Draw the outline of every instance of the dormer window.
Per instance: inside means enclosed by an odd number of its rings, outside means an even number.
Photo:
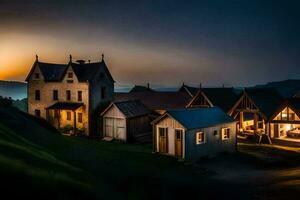
[[[68,72],[68,78],[73,78],[73,72]]]
[[[40,74],[39,73],[35,73],[34,75],[35,79],[39,79],[40,78]]]

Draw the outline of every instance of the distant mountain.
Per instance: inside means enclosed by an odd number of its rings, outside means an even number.
[[[0,96],[6,97],[10,97],[13,99],[20,99],[27,98],[27,84],[23,82],[13,81],[6,81],[0,80]]]
[[[279,93],[284,97],[286,98],[290,98],[294,96],[298,93],[299,95],[300,89],[300,80],[293,79],[290,79],[281,81],[274,82],[270,82],[266,84],[261,85],[257,85],[254,87],[260,88],[264,88],[271,87],[276,88]]]

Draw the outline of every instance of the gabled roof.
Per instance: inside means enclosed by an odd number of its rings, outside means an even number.
[[[74,63],[64,64],[60,64],[46,63],[38,61],[35,62],[29,74],[26,79],[27,82],[33,72],[33,69],[37,66],[39,67],[43,75],[45,81],[61,81],[63,78],[66,72],[67,68],[71,65],[73,69],[75,74],[79,81],[89,81],[93,80],[98,73],[98,71],[102,68],[108,76],[111,81],[114,81],[104,61],[103,59],[101,62],[90,63],[80,64]]]
[[[291,108],[298,116],[299,118],[300,116],[300,98],[291,98],[287,100],[288,104]]]
[[[83,103],[67,102],[57,102],[52,105],[46,108],[47,109],[52,109],[67,110],[75,110],[84,105]]]
[[[108,107],[101,115],[103,115],[114,105],[123,113],[126,118],[130,118],[135,117],[146,115],[151,113],[151,112],[141,101],[137,100],[128,100],[130,101],[125,101],[115,102],[111,103]]]
[[[167,115],[173,118],[177,121],[183,126],[187,129],[192,129],[203,128],[226,123],[234,122],[235,121],[220,109],[220,108],[216,107],[213,107],[209,108],[195,108],[185,109],[169,110],[163,115],[151,123],[156,124]]]
[[[163,110],[180,108],[184,108],[191,98],[187,93],[183,92],[169,92],[149,91],[143,91],[143,92],[121,93],[115,93],[115,100],[118,101],[135,100],[139,100],[146,106],[150,109],[153,110]]]
[[[233,106],[235,104],[239,97],[236,93],[235,89],[233,88],[201,88],[194,97],[190,103],[192,104],[194,100],[195,102],[197,98],[197,97],[203,93],[213,105],[213,106],[217,106],[221,108],[224,112],[228,112]]]
[[[279,94],[275,88],[248,88],[244,90],[249,97],[263,114],[269,119],[284,100],[284,98]]]
[[[179,88],[178,92],[179,91],[181,92],[185,92],[187,93],[192,97],[196,95],[199,90],[199,88],[195,87],[188,86],[184,84]]]
[[[62,78],[66,69],[66,65],[64,64],[55,64],[39,62],[37,63],[42,73],[45,80],[46,81],[60,81]]]

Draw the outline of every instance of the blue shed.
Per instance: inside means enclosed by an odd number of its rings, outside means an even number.
[[[206,156],[213,156],[222,152],[234,152],[236,149],[236,122],[219,108],[217,107],[212,107],[210,108],[193,108],[185,109],[169,110],[152,122],[153,126],[153,150],[156,152],[173,156],[186,160],[194,160]]]

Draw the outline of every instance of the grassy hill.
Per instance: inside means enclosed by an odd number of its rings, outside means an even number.
[[[270,148],[266,151],[265,147],[260,147],[242,146],[239,153],[231,155],[224,155],[219,158],[203,160],[197,163],[178,162],[173,158],[151,153],[151,144],[126,144],[115,142],[104,142],[99,140],[76,137],[66,137],[61,135],[44,121],[19,111],[15,108],[0,108],[0,176],[5,184],[1,191],[5,191],[11,196],[21,197],[28,196],[32,198],[61,199],[91,198],[104,199],[181,199],[189,196],[190,198],[231,199],[251,199],[281,196],[277,194],[272,196],[273,192],[283,191],[281,181],[285,183],[289,180],[300,180],[299,174],[291,176],[286,175],[282,178],[276,176],[280,170],[289,169],[290,174],[294,174],[300,162],[299,153],[274,150]],[[298,193],[297,186],[292,191],[284,195],[289,198]],[[276,177],[276,184],[273,188],[274,177]]]

